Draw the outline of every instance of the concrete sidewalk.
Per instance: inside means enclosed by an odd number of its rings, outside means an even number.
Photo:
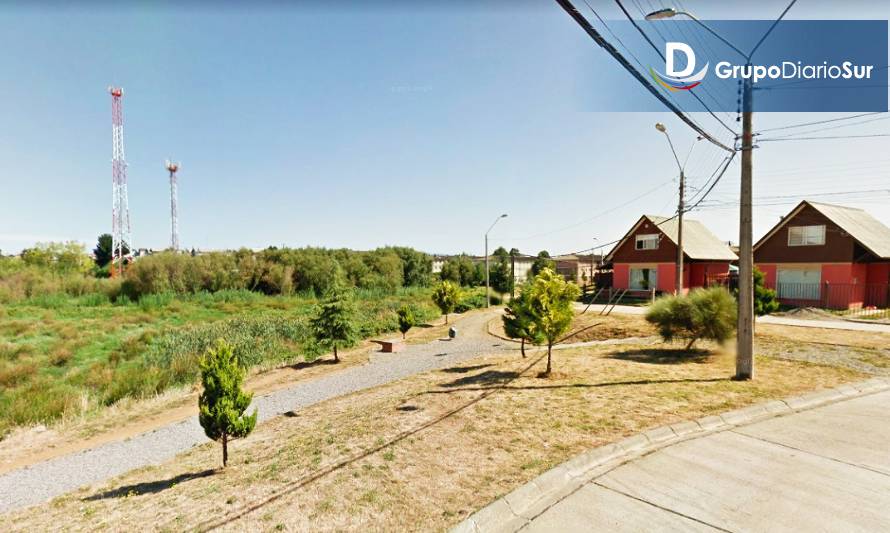
[[[885,333],[890,333],[890,325],[878,323],[868,323],[843,320],[825,320],[805,319],[768,315],[756,318],[758,323],[783,325],[803,327],[846,330],[855,331]]]
[[[889,391],[875,393],[686,440],[635,459],[594,477],[551,505],[525,525],[529,531],[875,531],[890,528],[890,395]]]

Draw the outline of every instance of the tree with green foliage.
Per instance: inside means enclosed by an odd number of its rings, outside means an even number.
[[[432,259],[428,254],[406,247],[392,247],[391,249],[401,258],[403,269],[403,281],[405,286],[427,286],[430,284],[432,272]]]
[[[333,349],[334,362],[339,362],[338,348],[351,345],[354,341],[357,333],[354,323],[354,310],[351,291],[346,289],[339,275],[327,291],[325,298],[319,307],[317,314],[311,321],[311,327],[316,340],[320,345]]]
[[[494,253],[494,264],[490,266],[490,284],[493,289],[502,296],[508,293],[511,293],[513,289],[513,279],[509,253],[503,247],[499,247]]]
[[[531,282],[526,282],[521,289],[519,297],[511,300],[510,305],[505,309],[505,313],[502,317],[505,333],[509,338],[521,340],[521,352],[523,359],[526,355],[525,346],[527,341],[537,345],[541,343],[545,340],[535,327],[535,324],[531,309]]]
[[[407,306],[403,306],[398,309],[397,313],[398,317],[399,329],[403,336],[403,340],[406,336],[406,334],[416,323],[416,319],[412,310]]]
[[[199,362],[203,390],[199,398],[199,421],[208,438],[222,443],[223,455],[223,467],[227,467],[228,455],[227,445],[230,439],[246,437],[254,428],[257,420],[257,410],[251,415],[244,415],[252,400],[252,394],[243,391],[242,386],[245,375],[245,371],[240,365],[232,346],[220,339],[215,347],[209,348]]]
[[[64,242],[39,243],[35,246],[22,251],[21,258],[26,265],[48,268],[60,273],[86,273],[90,270],[92,262],[83,245],[74,241]]]
[[[757,316],[767,315],[775,312],[779,310],[780,305],[778,300],[776,291],[765,286],[765,277],[763,272],[755,267],[753,274],[754,286],[754,309]]]
[[[537,255],[531,267],[529,275],[531,277],[535,277],[545,269],[556,270],[555,262],[551,258],[550,254],[546,250],[542,250]]]
[[[433,289],[432,299],[445,317],[445,323],[448,324],[448,315],[454,310],[460,299],[460,292],[458,286],[450,281],[442,281]]]
[[[552,347],[569,329],[574,317],[573,304],[580,294],[580,289],[574,282],[568,282],[551,268],[544,268],[539,274],[535,276],[527,290],[529,301],[529,312],[535,332],[541,336],[547,345],[547,365],[544,375],[550,375],[552,367],[551,363]]]
[[[668,342],[678,338],[688,339],[686,350],[690,349],[698,339],[709,339],[724,344],[734,333],[736,325],[737,309],[735,298],[725,288],[717,286],[705,289],[696,289],[685,295],[671,295],[660,298],[650,307],[646,314],[646,320],[657,327],[662,338]]]
[[[113,238],[111,234],[100,234],[97,240],[97,244],[93,251],[94,257],[94,261],[97,267],[103,268],[111,262],[113,258]]]

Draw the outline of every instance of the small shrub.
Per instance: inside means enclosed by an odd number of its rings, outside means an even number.
[[[12,387],[21,383],[28,379],[36,373],[37,369],[36,364],[30,363],[6,364],[0,367],[0,386],[5,387]]]
[[[406,306],[402,306],[397,312],[399,325],[399,330],[403,336],[403,340],[406,336],[406,333],[415,325],[416,321],[413,311]]]
[[[757,316],[767,315],[775,312],[779,310],[780,304],[778,300],[776,291],[765,286],[765,277],[763,272],[756,268],[753,273],[754,287],[754,309]]]
[[[6,360],[13,361],[32,354],[32,350],[28,344],[4,343],[0,343],[0,360]]]
[[[51,365],[59,367],[64,366],[73,358],[73,352],[70,348],[63,346],[56,349],[51,353],[49,357],[49,361]]]
[[[646,320],[657,327],[662,338],[669,342],[677,338],[688,339],[687,350],[699,339],[707,339],[722,343],[726,342],[734,334],[737,314],[736,303],[732,295],[723,287],[713,287],[706,289],[697,289],[684,296],[666,296],[659,299],[651,306],[646,315]]]
[[[445,316],[445,323],[448,324],[448,314],[454,311],[460,299],[460,292],[457,285],[449,281],[441,281],[434,289],[432,297],[433,301]]]

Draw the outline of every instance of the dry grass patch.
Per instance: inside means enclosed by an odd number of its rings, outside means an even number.
[[[576,313],[569,333],[561,343],[570,343],[639,337],[648,337],[658,335],[657,329],[646,321],[643,315],[613,314],[606,316],[592,310],[585,313]],[[489,323],[489,331],[500,337],[505,337],[502,319],[498,318]]]
[[[856,347],[870,349],[884,349],[890,347],[890,333],[869,332],[811,327],[801,327],[771,324],[757,324],[756,331],[758,339],[766,342],[774,340]]]
[[[83,489],[40,507],[14,513],[5,522],[23,530],[43,530],[65,523],[73,529],[104,530],[137,529],[151,523],[156,529],[202,529],[217,524],[233,530],[273,529],[280,525],[291,530],[442,530],[551,467],[588,448],[616,440],[640,430],[838,384],[861,376],[851,370],[759,357],[755,382],[732,382],[734,362],[729,354],[702,352],[684,354],[663,345],[656,348],[641,346],[607,346],[563,350],[554,355],[556,373],[548,380],[534,377],[545,365],[538,357],[484,356],[444,370],[426,373],[392,384],[334,399],[263,424],[249,438],[235,442],[230,454],[231,466],[223,472],[212,471],[220,465],[219,445],[202,445],[163,465],[132,472],[101,486]]]

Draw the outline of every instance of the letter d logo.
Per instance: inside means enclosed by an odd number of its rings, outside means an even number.
[[[671,77],[683,78],[690,75],[694,70],[696,60],[694,52],[690,46],[685,43],[677,42],[666,42],[666,74]],[[686,57],[686,67],[681,71],[676,71],[674,67],[675,52],[682,52]]]
[[[695,53],[688,44],[680,42],[667,42],[665,60],[666,74],[659,74],[650,66],[650,74],[655,81],[669,91],[690,90],[699,85],[707,72],[709,62],[698,72],[693,74],[696,62]],[[676,52],[682,52],[686,57],[686,67],[680,71],[675,70],[675,60]]]

